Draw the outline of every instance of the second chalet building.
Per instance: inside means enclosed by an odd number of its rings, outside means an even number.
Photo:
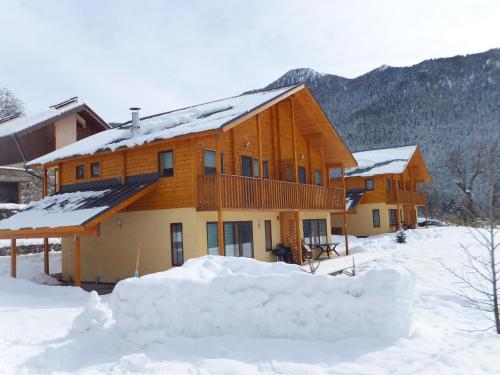
[[[362,151],[353,153],[358,164],[356,168],[348,169],[345,174],[345,181],[331,174],[333,185],[341,186],[344,181],[347,188],[347,225],[350,234],[358,236],[366,236],[392,232],[402,227],[415,229],[417,225],[417,214],[418,208],[427,209],[426,195],[421,191],[421,186],[430,182],[431,178],[419,148],[415,145],[406,146]],[[335,234],[341,232],[343,227],[343,216],[332,212],[332,227]]]
[[[345,192],[342,188],[330,186],[329,169],[353,168],[358,164],[304,84],[262,92],[252,93],[142,118],[135,117],[133,121],[92,136],[32,161],[30,165],[40,165],[45,169],[57,169],[60,182],[59,192],[29,206],[26,210],[0,222],[0,238],[12,238],[15,250],[15,238],[40,237],[63,237],[63,276],[66,280],[112,282],[132,276],[138,263],[140,274],[150,273],[181,265],[187,259],[208,254],[253,257],[260,260],[274,260],[271,251],[279,242],[292,247],[296,258],[300,258],[300,245],[302,238],[311,243],[326,243],[331,228],[330,213],[344,211]]]

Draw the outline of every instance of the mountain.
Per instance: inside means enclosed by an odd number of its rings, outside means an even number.
[[[428,60],[409,67],[382,66],[356,78],[350,79],[330,74],[319,73],[310,68],[292,69],[264,89],[299,83],[306,83],[351,150],[355,151],[406,144],[419,144],[434,179],[428,190],[431,207],[435,212],[441,212],[459,197],[458,191],[454,188],[451,175],[447,168],[448,158],[452,151],[458,149],[462,151],[465,160],[470,160],[478,143],[498,141],[500,130],[500,49],[493,49],[482,53]]]

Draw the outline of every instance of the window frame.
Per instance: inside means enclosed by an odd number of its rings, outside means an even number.
[[[163,178],[174,177],[175,173],[175,165],[174,152],[171,148],[170,150],[159,151],[158,154],[158,174],[160,178]],[[162,172],[162,155],[166,154],[169,153],[172,155],[172,166],[171,170],[172,170],[171,174],[165,175]]]
[[[237,245],[237,255],[235,250],[235,255],[230,255],[237,257],[244,257],[243,252],[243,247],[242,249],[243,244],[241,241],[241,233],[240,225],[245,224],[250,225],[251,231],[251,258],[255,258],[255,246],[253,226],[253,221],[248,220],[244,221],[224,221],[223,224],[224,248],[224,253],[227,257],[227,251],[228,241],[226,241],[226,225],[233,225],[233,240],[234,242],[230,245]]]
[[[172,267],[175,267],[182,266],[184,262],[184,256],[183,235],[183,228],[182,223],[170,223],[170,228],[171,250],[171,259]],[[181,242],[181,263],[177,264],[176,260],[176,256],[174,256],[174,228],[174,227],[179,226],[180,226]],[[178,233],[177,230],[175,233]]]
[[[365,179],[365,190],[367,190],[371,191],[375,190],[375,182],[373,178],[369,178],[371,179]],[[369,187],[369,183],[371,180],[371,188]]]
[[[203,152],[203,172],[205,176],[211,175],[217,173],[217,154],[215,150],[208,149],[204,149]],[[213,154],[214,155],[213,159],[215,163],[215,167],[207,167],[206,163],[207,159],[207,153]],[[209,169],[209,171],[207,174],[207,169]]]
[[[272,231],[272,221],[270,220],[264,220],[265,249],[267,251],[271,251],[273,250]]]
[[[297,169],[298,183],[303,184],[307,184],[307,172],[306,168],[302,166],[298,166]]]
[[[372,209],[372,220],[373,228],[380,228],[380,209]],[[376,219],[377,217],[377,221]]]
[[[261,177],[260,176],[260,164],[259,159],[255,158],[253,158],[252,163],[252,177],[257,178]]]
[[[389,226],[396,226],[397,224],[397,214],[398,210],[397,209],[393,209],[389,208],[388,210],[389,220]]]
[[[265,179],[269,179],[269,161],[267,160],[262,160],[262,178]]]
[[[253,158],[250,156],[245,155],[241,155],[240,159],[241,165],[241,176],[246,177],[253,177]],[[244,174],[244,160],[246,161],[250,161],[250,175]]]
[[[218,222],[208,222],[206,223],[207,241],[207,254],[210,255],[220,255],[219,242],[220,242],[219,239]],[[211,225],[215,225],[216,232],[217,246],[217,254],[212,254],[210,253],[209,240],[209,226],[213,226]]]
[[[99,178],[101,175],[101,164],[99,161],[95,161],[90,163],[90,177],[93,178]],[[98,174],[94,174],[94,166],[97,165],[98,169]]]
[[[310,245],[317,245],[325,243],[321,241],[324,234],[325,242],[328,242],[328,238],[327,219],[303,219],[302,224],[304,241]],[[306,237],[306,227],[308,227],[310,236]],[[313,227],[317,229],[317,233],[313,233]],[[306,238],[309,238],[309,242],[308,243]],[[324,232],[321,230],[324,229]]]
[[[85,179],[85,166],[84,164],[80,164],[75,166],[75,178],[76,180],[80,180]],[[80,177],[79,172],[81,170],[81,175]]]
[[[324,185],[323,180],[323,174],[321,170],[315,170],[314,173],[314,181],[315,185],[319,186],[323,186]],[[318,175],[319,177],[319,183],[318,180]]]

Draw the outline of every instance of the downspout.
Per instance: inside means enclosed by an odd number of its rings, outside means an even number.
[[[26,164],[28,160],[27,159],[20,143],[15,133],[10,136],[13,138],[13,139],[22,158],[24,163],[23,167],[26,173],[41,180],[43,180],[43,177],[40,176],[35,173],[31,170],[30,171],[26,165]]]

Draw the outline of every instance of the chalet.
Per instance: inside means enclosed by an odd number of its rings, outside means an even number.
[[[27,116],[15,115],[0,119],[0,203],[25,203],[42,198],[43,188],[42,178],[37,176],[37,170],[24,169],[25,163],[60,148],[96,133],[110,128],[108,124],[104,121],[86,104],[77,102],[79,98],[75,97],[55,105],[44,111]]]
[[[420,206],[426,210],[426,196],[421,190],[421,186],[430,182],[431,178],[423,158],[422,154],[416,145],[372,150],[353,153],[358,164],[357,168],[346,169],[344,182],[347,189],[347,224],[350,235],[365,236],[393,232],[402,227],[417,228],[417,211]],[[334,233],[342,232],[343,217],[333,212],[332,217],[332,227]],[[335,170],[330,170],[331,185],[341,186],[342,181],[338,173],[334,176]]]
[[[137,268],[140,274],[150,273],[181,265],[187,259],[208,254],[253,257],[260,260],[274,260],[271,250],[279,243],[290,246],[297,260],[301,259],[301,239],[311,243],[325,243],[329,237],[330,212],[345,212],[345,189],[329,185],[328,168],[354,168],[357,163],[305,85],[295,85],[272,90],[252,93],[140,118],[137,107],[133,109],[131,121],[69,145],[32,161],[30,165],[43,167],[45,177],[49,170],[56,168],[59,172],[60,185],[57,193],[29,205],[27,209],[0,222],[0,238],[12,238],[12,272],[15,276],[15,258],[16,238],[37,237],[63,237],[63,278],[80,285],[81,281],[113,283],[120,279],[132,276]]]

